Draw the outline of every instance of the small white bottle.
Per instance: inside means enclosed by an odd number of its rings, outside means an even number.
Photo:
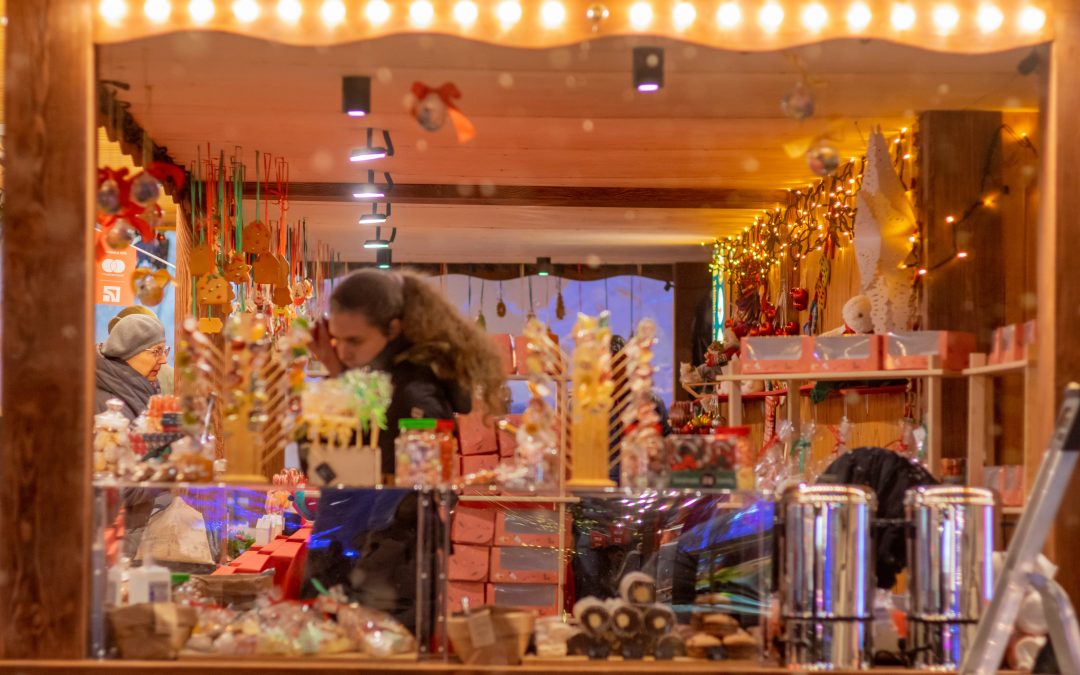
[[[171,601],[171,573],[167,568],[154,564],[152,558],[146,557],[143,562],[143,566],[132,569],[129,574],[128,594],[129,604],[133,605],[145,603],[167,603]]]
[[[128,579],[130,564],[130,559],[124,556],[119,562],[108,570],[105,601],[107,605],[117,607],[124,605],[124,589],[125,583]]]

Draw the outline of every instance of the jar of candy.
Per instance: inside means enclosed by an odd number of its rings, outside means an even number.
[[[395,484],[399,486],[434,486],[452,479],[453,457],[453,422],[424,418],[422,419],[402,419],[399,423],[400,432],[395,442]]]
[[[106,401],[107,411],[94,416],[94,473],[116,475],[125,464],[135,461],[130,448],[128,433],[130,423],[121,411],[125,404],[116,398]]]

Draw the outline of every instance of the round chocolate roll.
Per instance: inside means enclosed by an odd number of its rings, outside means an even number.
[[[611,616],[605,602],[593,596],[589,596],[578,601],[573,608],[573,615],[578,621],[584,631],[594,636],[603,635],[609,629]]]
[[[642,613],[637,607],[622,601],[615,603],[611,613],[611,628],[613,633],[621,639],[631,639],[643,634],[644,622]]]
[[[646,633],[654,637],[662,636],[672,631],[676,623],[676,616],[669,606],[659,604],[655,604],[645,609],[644,616],[644,628]]]

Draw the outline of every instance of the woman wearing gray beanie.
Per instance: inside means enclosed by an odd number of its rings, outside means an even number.
[[[99,350],[96,363],[95,414],[107,410],[106,402],[113,397],[124,402],[123,414],[130,419],[134,419],[148,407],[150,397],[161,392],[155,380],[159,369],[167,362],[168,348],[165,343],[164,327],[154,315],[134,314],[123,318],[117,323]]]

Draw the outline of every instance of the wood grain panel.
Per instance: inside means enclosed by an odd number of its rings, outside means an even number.
[[[90,581],[89,540],[91,535],[89,442],[93,387],[91,270],[93,169],[92,47],[91,43],[92,3],[88,0],[44,0],[7,3],[6,114],[7,197],[3,249],[3,397],[5,404],[0,457],[0,587],[0,658],[80,658],[86,654]]]

